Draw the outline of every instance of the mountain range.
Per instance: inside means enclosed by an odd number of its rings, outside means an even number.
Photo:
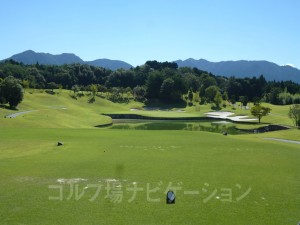
[[[212,62],[202,59],[196,60],[191,58],[183,61],[179,60],[175,61],[179,67],[190,67],[194,68],[195,67],[202,70],[210,72],[215,75],[220,75],[228,77],[233,76],[242,78],[247,77],[253,77],[253,76],[257,77],[263,74],[266,80],[273,81],[271,80],[282,81],[280,80],[286,81],[291,80],[295,82],[300,83],[300,70],[294,67],[288,65],[280,66],[274,63],[266,61],[248,61],[244,60],[234,61],[230,61]]]
[[[72,53],[65,53],[57,55],[55,55],[47,53],[38,53],[31,50],[30,50],[17,54],[16,54],[4,60],[8,60],[11,59],[15,61],[30,65],[31,64],[36,64],[36,63],[48,65],[59,65],[76,63],[93,65],[94,66],[103,67],[108,69],[115,70],[122,68],[125,69],[129,69],[133,66],[125,62],[118,60],[103,59],[99,59],[91,61],[85,61],[83,60],[79,57]]]
[[[175,61],[179,67],[186,67],[197,68],[209,72],[216,75],[227,76],[227,77],[232,76],[243,78],[244,77],[250,77],[263,75],[268,80],[284,81],[291,80],[300,84],[300,70],[291,66],[286,65],[284,66],[280,66],[274,63],[266,61],[248,61],[244,60],[234,61],[211,62],[204,59],[195,60],[191,58],[186,60],[179,60]],[[126,62],[118,60],[102,59],[98,59],[91,61],[84,61],[79,57],[72,53],[65,53],[57,55],[46,53],[37,53],[31,50],[30,50],[14,55],[5,60],[13,59],[13,60],[27,64],[35,64],[37,63],[42,64],[59,65],[76,63],[85,64],[102,67],[113,70],[116,70],[121,68],[126,69],[132,68],[133,66]]]

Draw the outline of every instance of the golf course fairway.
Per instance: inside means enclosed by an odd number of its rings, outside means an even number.
[[[14,111],[1,108],[0,131],[0,225],[42,225],[122,224],[160,224],[251,225],[296,225],[300,220],[300,145],[266,140],[266,137],[299,139],[299,130],[295,129],[258,134],[228,135],[198,131],[170,130],[123,130],[94,127],[100,124],[110,123],[111,119],[101,115],[103,113],[128,112],[134,103],[128,105],[116,104],[100,98],[93,104],[86,103],[86,99],[72,100],[66,92],[58,96],[51,96],[44,93],[26,94],[24,101],[20,106],[20,111],[35,110],[14,118],[3,118]],[[170,190],[175,191],[176,204],[166,204],[166,192]],[[187,115],[202,115],[209,110],[208,106],[200,113],[187,109]],[[58,141],[62,142],[63,146],[57,146]],[[270,120],[277,120],[270,115]]]

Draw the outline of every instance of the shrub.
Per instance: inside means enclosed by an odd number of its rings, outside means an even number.
[[[284,105],[292,104],[293,102],[293,95],[288,92],[283,92],[279,94],[278,97],[278,103]]]
[[[300,104],[300,94],[295,94],[293,97],[293,103],[296,104]]]

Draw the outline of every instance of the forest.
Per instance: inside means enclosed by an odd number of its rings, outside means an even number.
[[[31,88],[47,90],[62,89],[67,89],[72,91],[75,95],[81,91],[85,91],[111,93],[111,100],[116,101],[120,100],[124,93],[131,93],[137,101],[145,101],[153,99],[158,99],[165,102],[178,102],[183,100],[197,102],[201,104],[210,103],[214,103],[218,106],[223,101],[229,101],[234,104],[237,100],[246,106],[249,101],[258,102],[262,101],[280,105],[300,103],[300,85],[291,81],[278,82],[274,81],[266,81],[263,75],[256,77],[242,78],[219,76],[194,68],[184,67],[178,68],[177,64],[173,62],[166,62],[148,61],[143,65],[127,70],[121,69],[114,71],[99,67],[92,66],[84,64],[66,64],[61,66],[51,65],[41,65],[37,63],[33,65],[26,65],[10,60],[0,63],[0,83],[7,77],[12,76],[17,79],[24,88]]]

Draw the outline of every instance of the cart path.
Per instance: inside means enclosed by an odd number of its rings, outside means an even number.
[[[292,143],[296,144],[300,144],[300,141],[289,140],[285,139],[273,138],[262,138],[266,140],[271,140],[283,142]]]
[[[20,115],[23,115],[37,110],[26,110],[28,111],[24,111],[15,113],[8,115],[4,116],[7,118],[14,118]]]

